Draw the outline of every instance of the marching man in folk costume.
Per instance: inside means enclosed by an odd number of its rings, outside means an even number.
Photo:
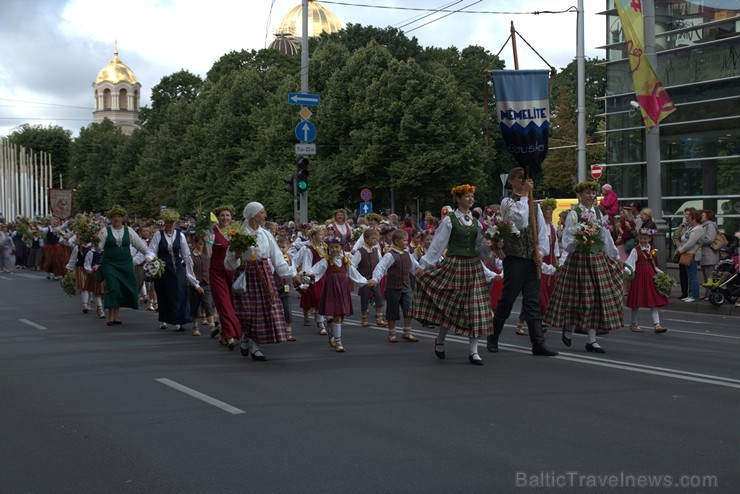
[[[516,298],[522,293],[522,312],[527,323],[533,355],[554,356],[558,354],[546,347],[542,329],[542,318],[539,305],[541,282],[538,276],[538,270],[542,263],[542,258],[548,254],[548,229],[539,205],[535,205],[536,211],[536,224],[534,233],[530,220],[530,194],[534,186],[532,179],[525,178],[525,169],[517,167],[511,170],[507,178],[512,189],[512,194],[502,200],[501,213],[503,218],[512,222],[519,232],[504,239],[504,252],[503,269],[505,274],[502,294],[495,312],[493,332],[487,339],[487,349],[491,352],[498,352],[498,339],[509,316]],[[537,234],[537,248],[532,237]]]

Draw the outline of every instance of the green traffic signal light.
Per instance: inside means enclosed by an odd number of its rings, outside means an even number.
[[[297,188],[300,193],[307,191],[309,187],[308,178],[309,171],[308,170],[309,160],[305,157],[303,157],[298,160],[297,165],[296,178]]]

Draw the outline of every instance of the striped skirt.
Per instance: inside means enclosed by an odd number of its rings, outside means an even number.
[[[277,293],[268,259],[262,259],[251,262],[247,262],[245,266],[240,266],[235,273],[235,278],[242,272],[246,272],[246,281],[247,289],[245,293],[233,293],[233,303],[235,314],[239,322],[244,337],[253,339],[259,345],[288,341],[288,334],[282,304]]]
[[[87,274],[84,269],[84,267],[78,266],[75,269],[76,287],[78,291],[88,291],[87,284]]]
[[[599,335],[623,327],[622,270],[617,261],[607,257],[604,253],[586,254],[576,252],[568,256],[563,266],[558,272],[553,293],[543,320],[548,325],[558,328],[574,325],[576,330],[583,331],[595,329]]]
[[[422,275],[417,277],[413,303],[409,315],[423,323],[443,326],[452,329],[455,333],[470,337],[484,336],[492,333],[493,323],[493,312],[491,306],[491,293],[486,282],[480,259],[476,257],[461,257],[451,256],[446,258],[436,266],[425,271]]]

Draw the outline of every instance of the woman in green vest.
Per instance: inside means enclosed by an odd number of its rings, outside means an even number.
[[[490,256],[490,249],[484,240],[479,223],[470,211],[474,203],[475,186],[466,184],[452,188],[452,194],[458,209],[447,214],[436,231],[431,245],[419,262],[421,269],[416,272],[416,287],[410,315],[424,324],[439,325],[439,330],[435,342],[435,355],[441,359],[445,358],[445,336],[451,328],[455,333],[469,338],[469,362],[474,365],[484,365],[477,351],[479,337],[491,334],[493,325],[493,314],[485,269],[481,259]]]
[[[127,212],[119,205],[116,205],[105,214],[112,223],[100,231],[98,238],[98,248],[102,255],[100,269],[105,282],[104,306],[108,311],[108,326],[123,324],[118,317],[120,307],[127,307],[138,310],[138,290],[130,247],[134,248],[143,254],[147,255],[147,245],[136,233],[133,229],[122,224]]]

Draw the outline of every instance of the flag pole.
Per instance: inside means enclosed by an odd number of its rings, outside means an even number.
[[[531,189],[528,194],[529,210],[529,224],[531,226],[535,260],[539,253],[538,236],[538,229],[533,192]],[[518,54],[516,44],[516,32],[513,21],[511,21],[510,30],[512,43],[513,57],[515,70],[519,70]],[[537,279],[541,279],[541,264],[536,264]],[[530,171],[527,166],[524,166],[525,174],[525,180],[530,178]]]

